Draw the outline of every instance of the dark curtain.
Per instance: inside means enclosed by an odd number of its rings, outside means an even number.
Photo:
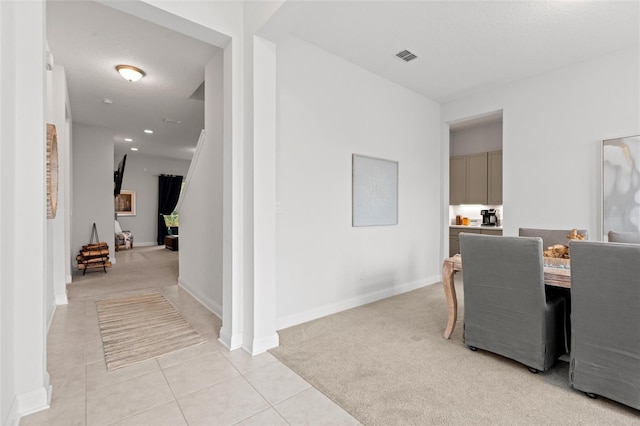
[[[163,215],[170,215],[176,207],[179,197],[183,178],[182,176],[160,175],[159,180],[158,205],[157,238],[157,245],[164,245],[164,238],[167,234],[167,230]]]

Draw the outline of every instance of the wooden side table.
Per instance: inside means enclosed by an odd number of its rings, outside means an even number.
[[[164,237],[165,248],[169,249],[173,251],[177,251],[179,250],[178,241],[179,243],[178,236],[179,235],[168,235]]]

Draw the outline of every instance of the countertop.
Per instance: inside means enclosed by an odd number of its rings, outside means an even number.
[[[503,226],[483,226],[479,224],[472,224],[470,225],[450,225],[450,228],[466,229],[471,228],[478,228],[490,230],[494,229],[495,230],[503,230]]]

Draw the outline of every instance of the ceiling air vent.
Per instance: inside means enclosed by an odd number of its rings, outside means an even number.
[[[417,55],[408,50],[404,50],[396,54],[396,56],[406,62],[408,62],[417,58]]]
[[[176,120],[167,118],[163,118],[162,121],[168,124],[179,124],[183,121],[179,120]]]

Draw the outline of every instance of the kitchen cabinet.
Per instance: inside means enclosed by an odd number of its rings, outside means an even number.
[[[450,157],[450,205],[469,204],[497,205],[502,204],[502,151],[497,151]]]
[[[487,182],[488,170],[487,153],[481,153],[479,154],[467,155],[467,191],[466,204],[487,204]]]
[[[461,232],[478,234],[489,235],[495,235],[502,236],[502,229],[489,228],[481,227],[450,227],[449,238],[449,256],[453,256],[456,254],[460,253],[459,238],[459,233]]]
[[[450,162],[450,205],[456,205],[466,203],[466,195],[467,157],[465,156],[457,156],[455,157],[451,157]]]
[[[488,152],[488,184],[487,201],[489,205],[503,205],[502,188],[503,183],[502,162],[502,151]]]

